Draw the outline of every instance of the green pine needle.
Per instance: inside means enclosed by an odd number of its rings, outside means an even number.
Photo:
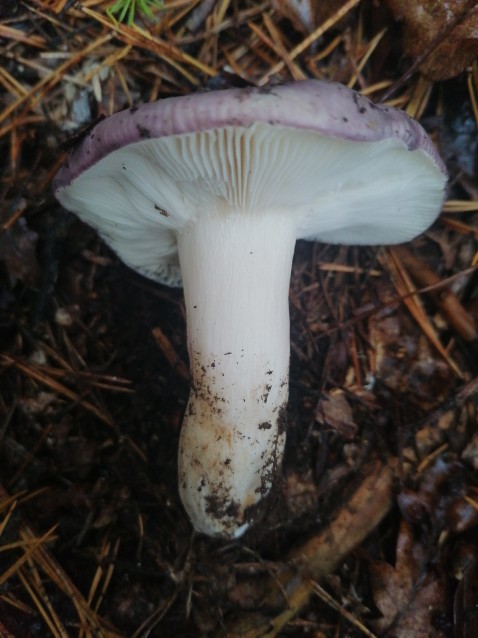
[[[156,7],[161,8],[163,5],[163,0],[117,0],[114,5],[106,9],[106,13],[111,20],[116,24],[119,22],[127,22],[128,26],[132,26],[134,22],[136,8],[148,18],[153,18],[154,16],[151,10],[151,7]]]

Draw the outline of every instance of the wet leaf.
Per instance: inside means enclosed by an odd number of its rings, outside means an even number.
[[[402,513],[406,520],[413,523],[420,523],[426,526],[431,532],[434,538],[438,538],[442,531],[461,533],[478,523],[478,509],[474,505],[474,501],[469,500],[470,488],[466,480],[465,469],[461,463],[454,461],[446,461],[439,457],[436,462],[427,469],[422,476],[417,490],[403,489],[398,496],[398,502]]]
[[[478,7],[473,7],[477,3],[466,0],[451,0],[447,2],[437,2],[433,0],[388,0],[389,5],[396,18],[404,21],[404,28],[403,43],[406,53],[415,60],[431,51],[420,67],[421,72],[432,80],[444,80],[457,76],[475,59],[478,41]],[[439,43],[440,35],[446,35]]]
[[[389,638],[444,638],[446,634],[436,627],[434,620],[443,610],[445,603],[444,588],[438,576],[427,566],[425,549],[414,537],[411,525],[405,521],[401,522],[396,548],[396,560],[394,565],[384,561],[376,561],[370,565],[371,578],[374,600],[382,615],[380,619],[373,622],[374,629]]]
[[[371,379],[382,381],[389,388],[396,392],[406,395],[413,393],[420,397],[422,406],[432,406],[445,397],[449,389],[450,379],[450,371],[445,362],[436,357],[428,340],[423,333],[417,337],[415,327],[408,315],[397,309],[397,313],[384,312],[370,318],[369,323],[369,338],[374,354],[371,361]]]
[[[357,426],[354,420],[352,409],[343,390],[338,389],[334,389],[320,400],[317,407],[316,415],[316,419],[319,424],[334,429],[346,439],[353,439],[357,431]]]

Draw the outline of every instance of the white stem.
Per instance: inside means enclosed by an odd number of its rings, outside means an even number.
[[[285,411],[288,397],[289,339],[288,289],[296,235],[294,224],[279,214],[256,213],[206,217],[183,232],[179,239],[179,252],[187,313],[188,345],[191,365],[192,387],[182,427],[179,451],[179,482],[182,501],[196,529],[209,535],[238,536],[248,527],[246,509],[256,504],[269,490],[280,466],[285,440]]]

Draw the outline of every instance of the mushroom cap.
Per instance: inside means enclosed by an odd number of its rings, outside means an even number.
[[[177,235],[203,215],[252,214],[268,209],[294,218],[298,238],[353,244],[384,244],[406,242],[430,226],[440,211],[448,173],[426,131],[403,111],[376,104],[354,91],[338,83],[308,80],[266,88],[231,89],[169,98],[119,112],[99,122],[78,145],[54,178],[53,189],[62,204],[96,229],[126,263],[147,276],[173,286],[181,283],[177,252]]]

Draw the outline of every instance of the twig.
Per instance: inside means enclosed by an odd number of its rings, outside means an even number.
[[[287,563],[276,575],[288,597],[289,607],[272,619],[254,614],[245,614],[230,627],[227,633],[228,638],[274,638],[281,630],[302,608],[308,601],[313,589],[313,583],[334,571],[347,555],[368,536],[390,510],[392,503],[392,490],[396,464],[395,459],[391,459],[386,463],[377,461],[366,468],[360,485],[351,497],[335,515],[332,522],[302,546],[290,554]],[[283,595],[272,579],[268,578],[261,583],[257,593],[257,601],[262,607],[271,609],[283,606]]]

